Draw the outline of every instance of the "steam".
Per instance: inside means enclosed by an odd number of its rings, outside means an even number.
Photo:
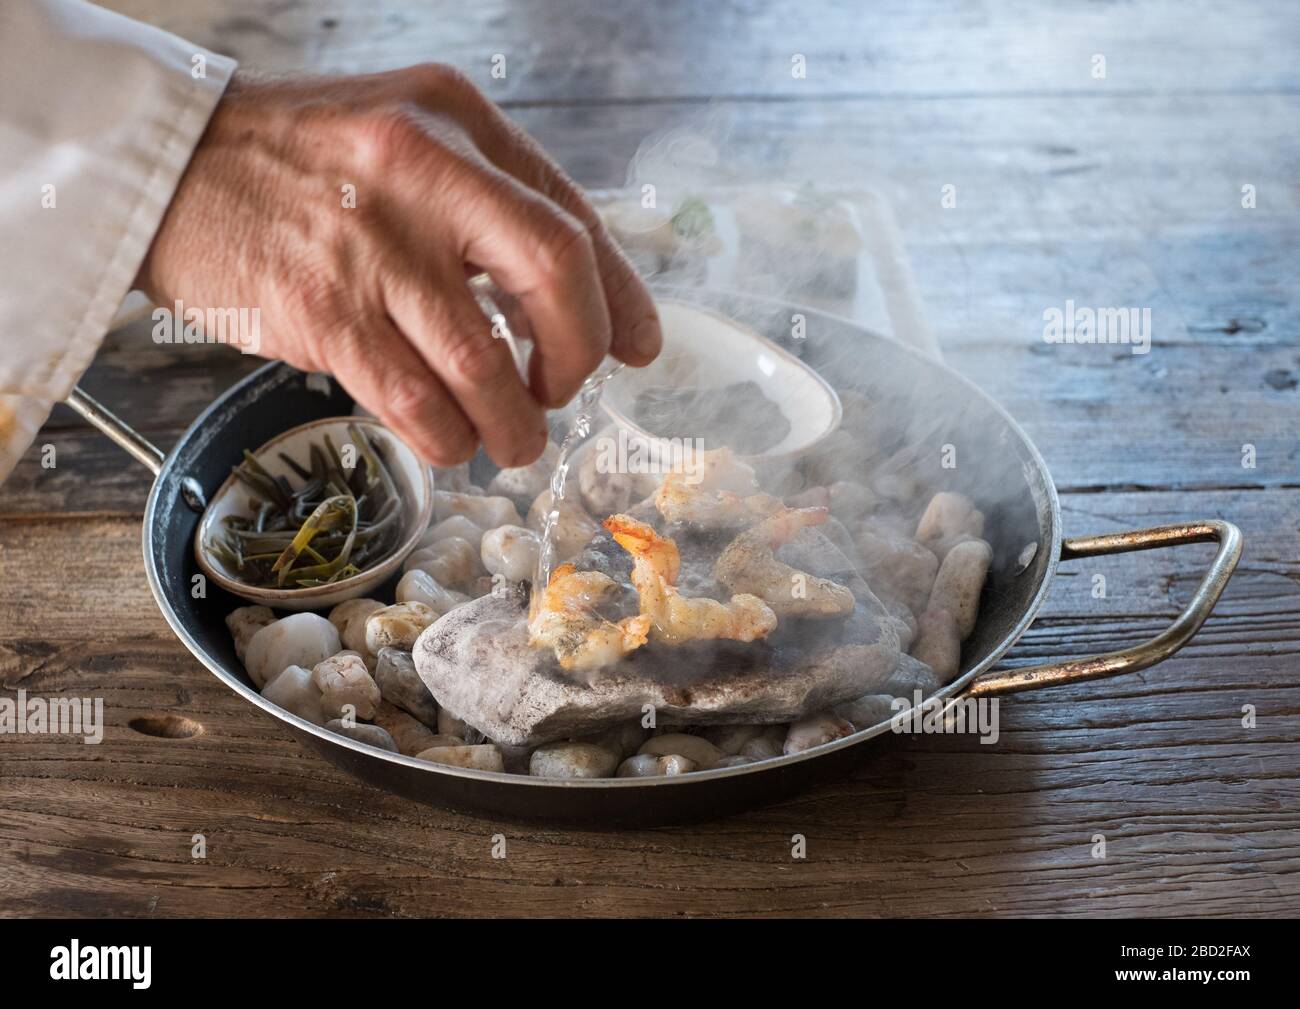
[[[629,167],[625,192],[601,207],[607,222],[655,293],[734,319],[808,365],[836,390],[844,413],[838,428],[807,451],[769,455],[761,439],[769,428],[814,424],[812,401],[783,397],[750,381],[741,362],[719,361],[671,333],[664,355],[642,373],[624,372],[593,383],[565,416],[564,452],[552,479],[552,499],[535,586],[545,586],[558,563],[574,560],[579,569],[604,571],[625,586],[631,560],[603,534],[578,557],[559,556],[555,534],[566,507],[580,507],[599,523],[609,512],[593,505],[592,485],[607,489],[626,477],[628,512],[681,541],[684,592],[727,602],[731,594],[711,578],[712,561],[742,526],[695,533],[665,525],[630,459],[640,449],[670,472],[698,465],[699,448],[730,447],[754,476],[753,492],[775,496],[789,506],[826,506],[832,516],[825,526],[805,530],[776,552],[783,564],[809,563],[808,574],[869,585],[897,621],[915,628],[919,612],[906,612],[905,593],[865,566],[858,545],[863,535],[914,538],[920,518],[936,492],[955,491],[968,496],[986,517],[995,579],[1012,571],[1025,543],[1037,540],[1042,517],[1032,509],[1027,462],[1014,450],[1004,419],[954,377],[935,370],[922,354],[880,338],[884,334],[905,345],[931,342],[892,217],[878,191],[829,179],[843,170],[836,158],[791,157],[780,180],[765,175],[739,158],[728,115],[716,108],[682,126],[645,139]],[[741,650],[734,642],[695,642],[678,653],[690,661],[660,663],[662,680],[687,685],[709,664],[731,662]],[[825,621],[783,620],[771,643],[782,656],[836,642]],[[612,423],[606,407],[619,384],[634,381],[644,395],[620,400],[621,423]],[[617,620],[618,609],[592,607],[592,620]],[[699,493],[710,492],[707,480],[695,479]]]

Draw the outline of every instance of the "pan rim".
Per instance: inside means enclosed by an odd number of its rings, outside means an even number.
[[[326,746],[340,747],[362,758],[377,760],[416,771],[515,788],[593,791],[700,785],[732,777],[777,772],[866,742],[891,731],[890,720],[807,750],[735,767],[698,771],[683,775],[623,778],[559,779],[504,772],[484,771],[433,763],[374,747],[332,732],[273,704],[214,659],[179,620],[175,608],[165,596],[154,559],[155,518],[163,489],[176,462],[176,449],[238,393],[277,370],[295,368],[273,360],[232,385],[199,414],[167,453],[150,491],[144,511],[142,543],[147,579],[156,604],[174,633],[196,659],[223,683],[262,711],[296,731],[308,734]],[[940,360],[837,314],[809,307],[805,310],[839,321],[875,339],[887,341],[901,351],[945,372],[993,409],[1022,442],[1043,481],[1050,521],[1049,555],[1034,595],[1015,624],[988,656],[925,700],[950,698],[959,693],[1008,653],[1032,624],[1042,606],[1059,564],[1062,540],[1059,500],[1052,475],[1036,445],[1010,413],[976,384]],[[775,305],[802,306],[746,293],[744,299]]]

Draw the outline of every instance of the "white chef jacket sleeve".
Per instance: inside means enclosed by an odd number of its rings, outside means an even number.
[[[56,402],[65,398],[93,357],[119,304],[127,294],[183,172],[234,69],[234,62],[162,31],[79,0],[5,0],[0,5],[0,481],[7,477]]]

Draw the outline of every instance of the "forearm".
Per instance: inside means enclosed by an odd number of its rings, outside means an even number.
[[[0,374],[0,478],[9,471],[52,402],[63,399],[91,361],[120,302],[127,293],[180,178],[233,69],[233,63],[158,30],[76,0],[12,0],[0,7],[0,235]]]

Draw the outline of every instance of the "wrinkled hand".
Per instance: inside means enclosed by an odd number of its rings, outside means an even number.
[[[429,462],[448,466],[471,457],[480,440],[493,460],[503,466],[522,465],[538,457],[547,440],[543,408],[563,405],[608,352],[631,365],[646,365],[658,352],[662,337],[651,298],[574,183],[461,74],[443,65],[424,65],[377,75],[259,82],[236,77],[221,101],[166,214],[136,281],[158,304],[200,308],[260,308],[260,353],[305,370],[327,371]],[[526,383],[467,286],[467,277],[482,271],[517,301],[535,343]],[[345,186],[355,186],[355,208],[345,207]]]

